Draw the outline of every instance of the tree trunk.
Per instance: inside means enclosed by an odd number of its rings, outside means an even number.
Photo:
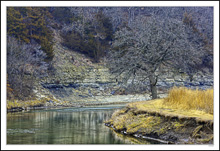
[[[157,97],[157,87],[156,86],[157,82],[157,78],[154,73],[149,76],[150,84],[151,91],[152,95],[152,99],[156,99]]]
[[[190,83],[191,82],[193,81],[193,74],[189,74]]]

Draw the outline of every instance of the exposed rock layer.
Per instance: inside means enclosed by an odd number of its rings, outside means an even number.
[[[55,41],[54,50],[54,58],[52,64],[53,68],[47,77],[42,78],[38,81],[35,89],[38,99],[47,96],[51,96],[58,100],[76,102],[74,101],[92,99],[97,96],[109,96],[117,94],[128,94],[140,92],[147,94],[150,94],[150,89],[148,79],[142,83],[140,88],[138,89],[131,84],[132,79],[129,79],[127,84],[122,84],[122,77],[120,76],[111,75],[103,60],[102,63],[92,63],[90,59],[86,57],[82,54],[72,51],[61,45],[62,41],[57,31],[55,31],[54,36],[54,43]],[[205,75],[202,73],[197,73],[194,77],[192,83],[186,74],[166,70],[161,74],[159,75],[157,84],[158,88],[158,93],[160,97],[162,94],[166,94],[169,89],[174,86],[182,86],[194,88],[199,88],[204,89],[213,87],[213,76],[209,74]],[[139,77],[134,82],[134,83],[138,81]]]

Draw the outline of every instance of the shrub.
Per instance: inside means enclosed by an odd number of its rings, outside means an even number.
[[[23,42],[21,42],[17,40],[13,37],[7,37],[7,82],[10,84],[10,88],[13,89],[13,97],[15,97],[15,99],[24,100],[30,98],[28,97],[32,98],[34,94],[33,89],[36,79],[46,75],[46,70],[47,72],[48,65],[44,60],[46,56],[46,54],[41,50],[39,45],[27,44]],[[10,96],[10,89],[8,89],[7,94]],[[9,99],[12,97],[7,98]]]

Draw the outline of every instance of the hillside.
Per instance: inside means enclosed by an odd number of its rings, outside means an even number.
[[[150,94],[149,83],[145,83],[148,85],[142,85],[138,95],[136,85],[131,83],[132,79],[128,80],[128,82],[125,86],[122,82],[122,77],[116,77],[110,73],[108,68],[103,60],[99,63],[95,63],[87,56],[79,52],[73,51],[66,47],[62,45],[62,39],[58,30],[53,30],[54,44],[54,57],[52,61],[52,68],[49,72],[48,76],[35,81],[36,85],[34,91],[37,100],[44,100],[40,103],[34,102],[35,106],[40,104],[48,106],[55,106],[62,105],[69,106],[84,105],[117,103],[139,101],[150,100],[151,98]],[[189,77],[184,74],[178,73],[174,71],[165,71],[164,74],[160,75],[157,84],[158,88],[159,86],[158,93],[159,97],[162,98],[166,96],[169,88],[176,86],[185,86],[193,88],[199,87],[203,89],[212,87],[213,83],[213,75],[206,75],[198,73],[194,78],[194,79],[191,83]],[[28,105],[21,103],[20,107]]]
[[[162,98],[166,96],[169,89],[175,86],[182,87],[205,89],[213,87],[213,77],[212,73],[213,65],[212,40],[212,19],[212,8],[171,8],[167,9],[163,8],[156,8],[122,7],[114,8],[112,7],[99,9],[95,7],[87,8],[66,7],[64,8],[55,7],[45,8],[26,7],[12,8],[8,9],[7,18],[8,22],[7,61],[7,99],[12,102],[15,100],[22,101],[26,101],[31,100],[35,103],[40,100],[49,102],[69,104],[71,103],[100,102],[100,100],[104,100],[108,102],[124,102],[136,100],[148,100],[152,98]],[[209,28],[206,28],[199,23],[210,23]],[[170,16],[163,15],[166,13],[170,14]],[[198,16],[203,17],[198,21]],[[178,23],[178,29],[174,28]],[[121,99],[115,99],[116,96]]]
[[[136,100],[142,100],[149,99],[149,95],[143,95],[137,96],[129,95],[123,98],[123,96],[113,96],[113,92],[119,89],[119,80],[117,81],[115,80],[115,76],[110,74],[110,73],[103,63],[93,63],[88,57],[83,54],[71,50],[61,45],[61,39],[58,32],[54,30],[54,58],[52,63],[53,67],[52,71],[47,77],[40,79],[38,86],[35,91],[37,94],[38,99],[46,97],[59,101],[56,103],[69,104],[88,104],[88,103],[92,104],[120,102],[128,102]]]

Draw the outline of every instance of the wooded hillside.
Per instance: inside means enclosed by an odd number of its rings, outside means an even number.
[[[61,44],[69,49],[86,55],[93,63],[106,62],[111,72],[119,75],[126,74],[124,82],[133,76],[134,80],[137,74],[143,75],[143,81],[149,79],[153,98],[157,98],[156,88],[158,73],[165,67],[174,69],[186,73],[191,77],[198,71],[213,73],[213,7],[7,7],[7,93],[8,99],[16,99],[25,100],[34,96],[33,88],[35,87],[34,81],[44,76],[49,76],[54,70],[52,62],[54,55],[54,43],[56,43],[54,32],[55,30],[62,37]]]

